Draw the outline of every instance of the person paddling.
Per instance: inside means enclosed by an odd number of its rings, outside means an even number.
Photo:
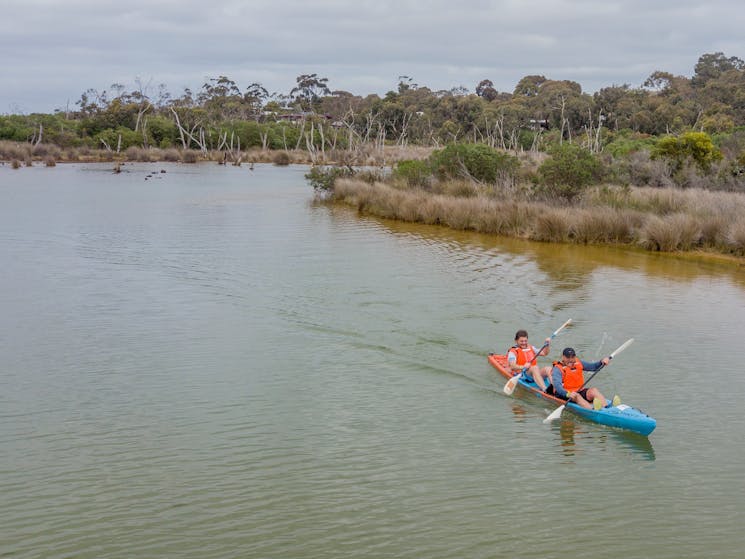
[[[518,330],[515,335],[515,345],[508,350],[507,356],[509,369],[515,374],[524,370],[526,366],[530,365],[524,373],[533,379],[536,384],[542,391],[546,392],[546,381],[543,379],[549,377],[551,371],[551,367],[540,367],[533,361],[539,356],[544,356],[549,354],[551,337],[545,340],[545,346],[540,350],[528,343],[528,334],[526,330]]]
[[[564,399],[570,400],[584,408],[599,410],[607,405],[608,401],[597,388],[582,388],[584,381],[583,371],[597,371],[610,363],[610,358],[606,357],[596,362],[588,362],[577,359],[574,348],[568,347],[562,351],[561,361],[554,362],[551,374],[552,384],[547,392]],[[616,394],[611,405],[616,406],[620,404],[620,399]]]

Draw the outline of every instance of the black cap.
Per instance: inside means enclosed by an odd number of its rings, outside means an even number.
[[[562,355],[566,357],[575,357],[576,355],[575,351],[572,347],[568,347],[563,350]]]

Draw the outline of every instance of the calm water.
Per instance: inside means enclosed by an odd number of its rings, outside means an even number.
[[[741,367],[745,324],[745,269],[699,264],[630,251],[532,244],[363,218],[348,209],[313,206],[302,168],[148,165],[127,165],[128,173],[111,174],[109,164],[0,171],[0,557],[350,558],[626,557],[743,557],[745,515],[745,379]],[[632,336],[637,341],[596,377],[594,384],[655,416],[659,427],[648,439],[579,421],[568,414],[553,426],[541,423],[551,407],[523,395],[505,396],[485,354],[507,348],[517,328],[526,326],[537,344],[569,317],[575,323],[555,340],[554,351],[571,344],[587,359],[601,357]]]

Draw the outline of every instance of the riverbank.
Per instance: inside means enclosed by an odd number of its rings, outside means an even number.
[[[306,150],[277,150],[251,149],[243,151],[233,150],[192,150],[131,147],[125,150],[119,151],[86,147],[62,148],[53,144],[36,144],[5,141],[0,141],[0,164],[9,165],[15,169],[36,165],[54,166],[58,163],[88,163],[111,162],[115,163],[138,162],[178,162],[187,163],[210,162],[237,166],[255,163],[270,163],[278,165],[299,164],[316,165],[389,166],[399,161],[407,159],[424,159],[432,152],[433,148],[416,146],[384,146],[381,150],[367,145],[365,149],[351,151],[345,150],[334,150],[310,152]]]
[[[336,180],[332,193],[325,199],[331,203],[340,203],[356,207],[359,212],[383,218],[449,227],[456,230],[464,230],[544,242],[603,245],[627,245],[658,252],[698,254],[727,259],[745,266],[745,194],[692,189],[604,186],[590,188],[573,204],[529,199],[522,193],[505,189],[470,193],[466,196],[439,193],[350,178]],[[449,189],[454,192],[464,192],[454,182]]]

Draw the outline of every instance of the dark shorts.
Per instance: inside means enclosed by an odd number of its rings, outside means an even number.
[[[588,398],[587,393],[589,389],[590,388],[586,388],[578,391],[577,391],[581,397],[588,401],[589,401]],[[549,385],[547,388],[546,393],[561,398],[561,397],[555,394],[553,385]],[[567,400],[566,398],[562,398],[562,399]]]

